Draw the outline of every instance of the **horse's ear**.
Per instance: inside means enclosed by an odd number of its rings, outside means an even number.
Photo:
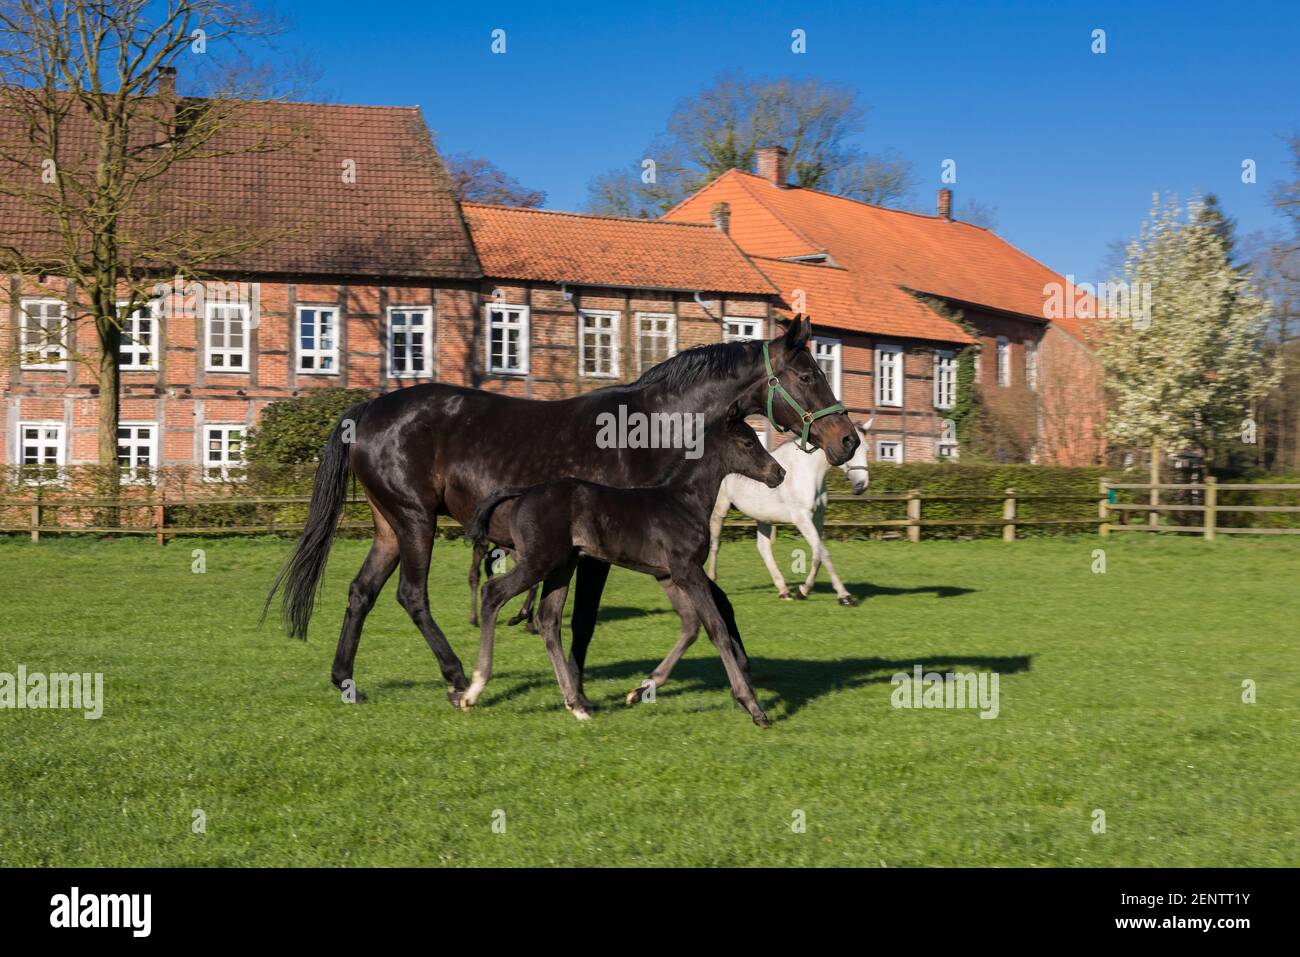
[[[796,315],[791,322],[785,329],[783,340],[787,349],[796,350],[804,348],[811,336],[811,320],[805,316]]]

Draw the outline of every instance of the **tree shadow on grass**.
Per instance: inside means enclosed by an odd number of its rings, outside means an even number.
[[[777,703],[784,707],[784,717],[792,716],[811,702],[830,693],[888,683],[899,672],[911,675],[915,666],[920,663],[926,672],[995,672],[1002,675],[1028,671],[1031,667],[1031,656],[940,656],[905,659],[849,658],[822,660],[751,657],[751,671],[759,699],[766,709]],[[720,660],[714,655],[684,659],[677,665],[668,683],[658,693],[662,695],[697,691],[718,695],[718,709],[732,707],[729,684]],[[558,686],[552,676],[541,677],[537,673],[497,672],[483,703],[510,701],[540,688],[552,688],[559,695]],[[589,692],[593,681],[621,681],[630,690],[641,683],[660,662],[655,658],[587,667],[586,674]],[[616,699],[592,701],[602,711],[621,709],[622,691]],[[427,682],[397,681],[384,683],[381,688],[412,688]]]

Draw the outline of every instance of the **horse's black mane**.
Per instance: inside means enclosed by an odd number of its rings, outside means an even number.
[[[737,375],[753,344],[745,340],[696,346],[679,353],[650,368],[633,383],[633,387],[661,384],[670,392],[681,392],[703,380],[732,377]]]

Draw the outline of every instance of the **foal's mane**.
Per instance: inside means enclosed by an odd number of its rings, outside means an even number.
[[[743,361],[747,360],[753,343],[746,341],[734,341],[696,346],[681,352],[650,368],[630,385],[634,388],[661,385],[670,393],[680,393],[704,380],[735,377],[740,370]]]

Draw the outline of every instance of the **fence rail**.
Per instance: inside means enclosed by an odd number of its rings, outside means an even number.
[[[1211,478],[1202,484],[1100,483],[1099,496],[1062,493],[1020,494],[1010,487],[999,493],[901,491],[829,495],[832,504],[897,503],[905,506],[904,518],[829,518],[826,528],[898,531],[916,543],[926,528],[1001,528],[1002,540],[1013,541],[1022,527],[1095,526],[1102,538],[1119,531],[1145,531],[1199,534],[1210,540],[1218,534],[1300,534],[1300,527],[1224,527],[1217,521],[1221,513],[1298,514],[1300,505],[1218,505],[1217,493],[1224,490],[1262,492],[1300,490],[1300,484],[1218,484]],[[162,498],[119,498],[61,496],[53,498],[0,498],[0,509],[28,509],[28,523],[0,523],[0,534],[29,534],[33,542],[43,535],[78,533],[153,536],[160,546],[169,537],[238,534],[296,533],[302,526],[295,522],[207,525],[169,522],[173,508],[190,512],[206,508],[269,505],[308,505],[309,495],[262,495],[246,497]],[[50,513],[62,509],[85,509],[126,511],[148,510],[148,524],[50,524]],[[925,502],[988,502],[994,509],[1001,503],[1001,517],[925,518],[923,512]],[[1030,502],[1086,503],[1097,506],[1093,513],[1052,517],[1027,517],[1019,514],[1020,504]],[[1159,492],[1173,490],[1203,494],[1203,504],[1159,503]],[[1201,525],[1159,525],[1160,514],[1201,513]],[[1117,491],[1151,492],[1150,504],[1117,502]],[[370,521],[339,521],[338,529],[352,531],[372,528]],[[730,518],[723,524],[729,528],[753,528],[757,523],[746,518]],[[1129,513],[1147,514],[1145,525],[1115,520]],[[460,523],[443,516],[439,528],[460,529]],[[352,497],[345,504],[365,504],[364,497]]]
[[[1246,534],[1289,535],[1300,534],[1300,527],[1236,527],[1220,525],[1219,516],[1224,513],[1291,514],[1300,513],[1300,506],[1282,505],[1219,505],[1218,494],[1222,491],[1246,491],[1255,492],[1300,491],[1300,484],[1290,483],[1261,484],[1219,483],[1211,475],[1202,483],[1175,484],[1159,483],[1113,483],[1101,480],[1098,512],[1100,536],[1106,537],[1113,531],[1135,531],[1198,534],[1210,541],[1220,534]],[[1165,514],[1201,513],[1201,525],[1160,525],[1159,516]],[[1196,494],[1203,498],[1200,504],[1161,503],[1160,492],[1171,490]],[[1117,502],[1115,493],[1120,490],[1149,492],[1149,504]],[[1117,523],[1112,520],[1114,515],[1130,512],[1147,513],[1146,524]]]

